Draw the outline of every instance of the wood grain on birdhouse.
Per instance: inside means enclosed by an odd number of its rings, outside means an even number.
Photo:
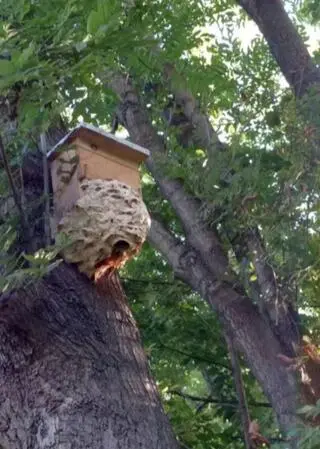
[[[80,165],[80,178],[92,180],[95,179],[114,179],[127,184],[136,189],[140,189],[139,162],[127,157],[124,157],[123,153],[119,152],[115,146],[111,144],[110,146],[97,146],[79,138],[77,138],[74,142],[78,150]]]

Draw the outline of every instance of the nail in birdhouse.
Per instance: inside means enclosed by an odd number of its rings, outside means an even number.
[[[119,264],[136,254],[146,237],[150,222],[149,216],[141,195],[139,169],[140,164],[148,157],[149,153],[146,149],[87,124],[81,124],[65,136],[48,154],[51,174],[53,195],[52,233],[62,232],[69,238],[70,244],[62,253],[66,261],[78,264],[79,270],[91,277],[98,268],[109,263]]]

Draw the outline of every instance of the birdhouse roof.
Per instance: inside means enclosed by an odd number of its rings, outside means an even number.
[[[133,143],[127,140],[116,137],[116,136],[101,129],[85,123],[81,123],[62,138],[50,151],[47,156],[49,160],[54,160],[59,153],[59,149],[63,146],[71,143],[76,138],[81,138],[94,145],[106,148],[107,144],[112,145],[118,149],[120,154],[123,152],[123,157],[126,157],[130,153],[134,155],[134,159],[138,162],[144,161],[150,154],[149,150]]]

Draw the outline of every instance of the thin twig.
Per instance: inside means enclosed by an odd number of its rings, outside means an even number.
[[[20,215],[22,224],[24,231],[28,232],[29,228],[27,219],[22,204],[21,199],[15,185],[10,167],[8,161],[6,153],[1,135],[0,136],[0,153],[4,167],[8,180],[10,188],[11,189],[14,201]]]
[[[119,120],[117,114],[115,114],[112,121],[112,125],[110,133],[113,134],[115,134],[118,129],[119,124]]]
[[[211,366],[215,366],[223,368],[229,371],[231,371],[230,367],[229,366],[222,363],[216,362],[213,359],[205,357],[200,355],[196,355],[164,344],[161,341],[159,342],[161,347],[170,351],[173,352],[189,357],[191,359],[200,361],[205,362],[211,365]]]
[[[185,442],[179,441],[179,444],[181,448],[188,449],[192,449],[184,443]]]
[[[121,277],[121,280],[125,282],[132,282],[145,284],[160,285],[164,285],[173,286],[177,284],[174,282],[168,282],[160,281],[149,279],[137,279],[131,278]]]
[[[238,402],[238,408],[242,425],[245,444],[246,449],[252,449],[253,447],[250,437],[249,432],[250,418],[247,403],[246,396],[243,383],[242,375],[238,355],[234,346],[232,338],[231,338],[226,331],[224,334],[227,345],[231,363]]]
[[[238,401],[224,401],[212,398],[211,396],[205,397],[196,396],[181,392],[182,391],[176,390],[169,390],[169,393],[175,395],[194,401],[210,404],[209,403],[235,408],[238,408]],[[271,405],[269,403],[259,402],[253,402],[249,405],[256,407],[271,408]]]
[[[24,210],[26,202],[25,192],[24,187],[24,180],[22,167],[20,167],[19,171],[20,181],[21,189],[21,193],[20,197],[21,199],[21,203],[23,210]]]

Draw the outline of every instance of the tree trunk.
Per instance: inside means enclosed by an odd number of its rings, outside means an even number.
[[[172,433],[168,420],[163,411],[155,385],[150,375],[137,328],[128,306],[117,275],[113,274],[103,278],[97,288],[74,268],[62,263],[44,279],[26,288],[1,297],[0,352],[0,445],[5,449],[85,449],[160,449],[177,448],[177,443]]]

